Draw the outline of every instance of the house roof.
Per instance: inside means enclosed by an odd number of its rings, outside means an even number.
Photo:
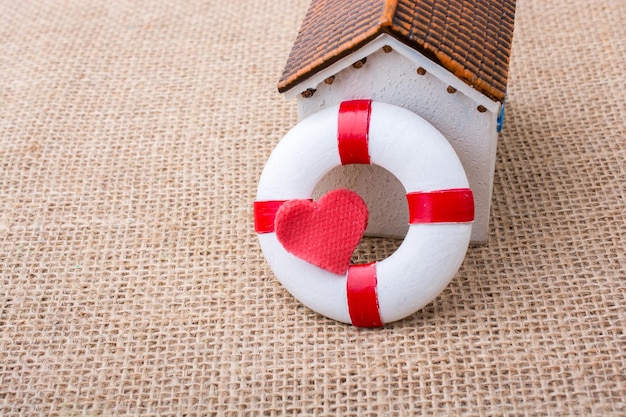
[[[284,92],[348,55],[382,34],[388,34],[434,61],[491,99],[502,102],[505,95],[514,22],[515,0],[312,0],[288,59],[278,86],[279,92]]]

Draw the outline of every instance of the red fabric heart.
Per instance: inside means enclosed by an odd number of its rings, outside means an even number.
[[[290,200],[283,204],[277,212],[275,220],[275,231],[278,239],[288,252],[314,265],[336,274],[345,274],[350,264],[350,259],[366,228],[368,219],[368,208],[363,199],[356,193],[347,189],[339,189],[331,191],[315,202],[308,200]]]

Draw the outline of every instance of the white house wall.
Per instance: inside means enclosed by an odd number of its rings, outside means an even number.
[[[475,91],[452,75],[418,53],[385,35],[366,48],[373,51],[362,68],[358,69],[345,65],[363,58],[363,49],[344,59],[341,68],[337,65],[319,73],[316,77],[319,81],[334,75],[332,84],[321,82],[315,86],[316,90],[312,97],[306,98],[299,95],[297,100],[300,120],[326,107],[346,100],[368,98],[397,105],[415,112],[436,127],[451,143],[463,165],[475,197],[476,216],[471,239],[475,243],[485,243],[488,235],[489,215],[497,139],[496,122],[500,104],[492,101]],[[405,192],[397,180],[382,168],[357,165],[337,168],[324,178],[317,189],[320,194],[337,187],[353,188],[363,196],[370,209],[370,219],[367,233],[371,235],[402,236],[406,233],[408,215],[404,196]],[[382,45],[392,45],[392,52],[386,52],[382,50]],[[294,91],[302,91],[310,87],[310,79],[306,87],[296,86]],[[426,74],[421,75],[416,71],[420,66],[426,70]],[[446,89],[450,85],[456,89],[456,93],[451,93]],[[476,110],[479,105],[483,105],[483,113]]]

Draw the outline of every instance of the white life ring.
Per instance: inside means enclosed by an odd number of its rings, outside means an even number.
[[[401,319],[417,311],[434,299],[446,286],[460,267],[469,243],[474,213],[473,199],[466,175],[456,154],[442,134],[418,115],[398,106],[366,100],[357,100],[324,109],[302,121],[289,131],[273,151],[261,175],[255,203],[255,226],[264,255],[277,278],[292,295],[309,308],[332,319],[364,327],[374,327]],[[401,182],[407,192],[411,215],[409,230],[402,244],[390,257],[371,266],[354,266],[343,276],[326,271],[291,254],[281,244],[272,229],[272,217],[282,202],[297,199],[311,199],[314,188],[326,173],[342,163],[372,163],[387,169]],[[348,129],[348,136],[360,136],[365,142],[349,145],[358,152],[366,151],[365,161],[343,149],[340,137]],[[350,284],[351,271],[358,280],[360,275],[374,274],[374,284]],[[355,305],[362,302],[373,304],[368,306]]]

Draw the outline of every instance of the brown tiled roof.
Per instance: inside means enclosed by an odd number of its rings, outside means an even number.
[[[515,0],[312,0],[278,85],[279,92],[283,92],[351,53],[381,34],[386,33],[417,50],[490,98],[501,102],[504,98],[508,74],[509,57],[513,33]]]

